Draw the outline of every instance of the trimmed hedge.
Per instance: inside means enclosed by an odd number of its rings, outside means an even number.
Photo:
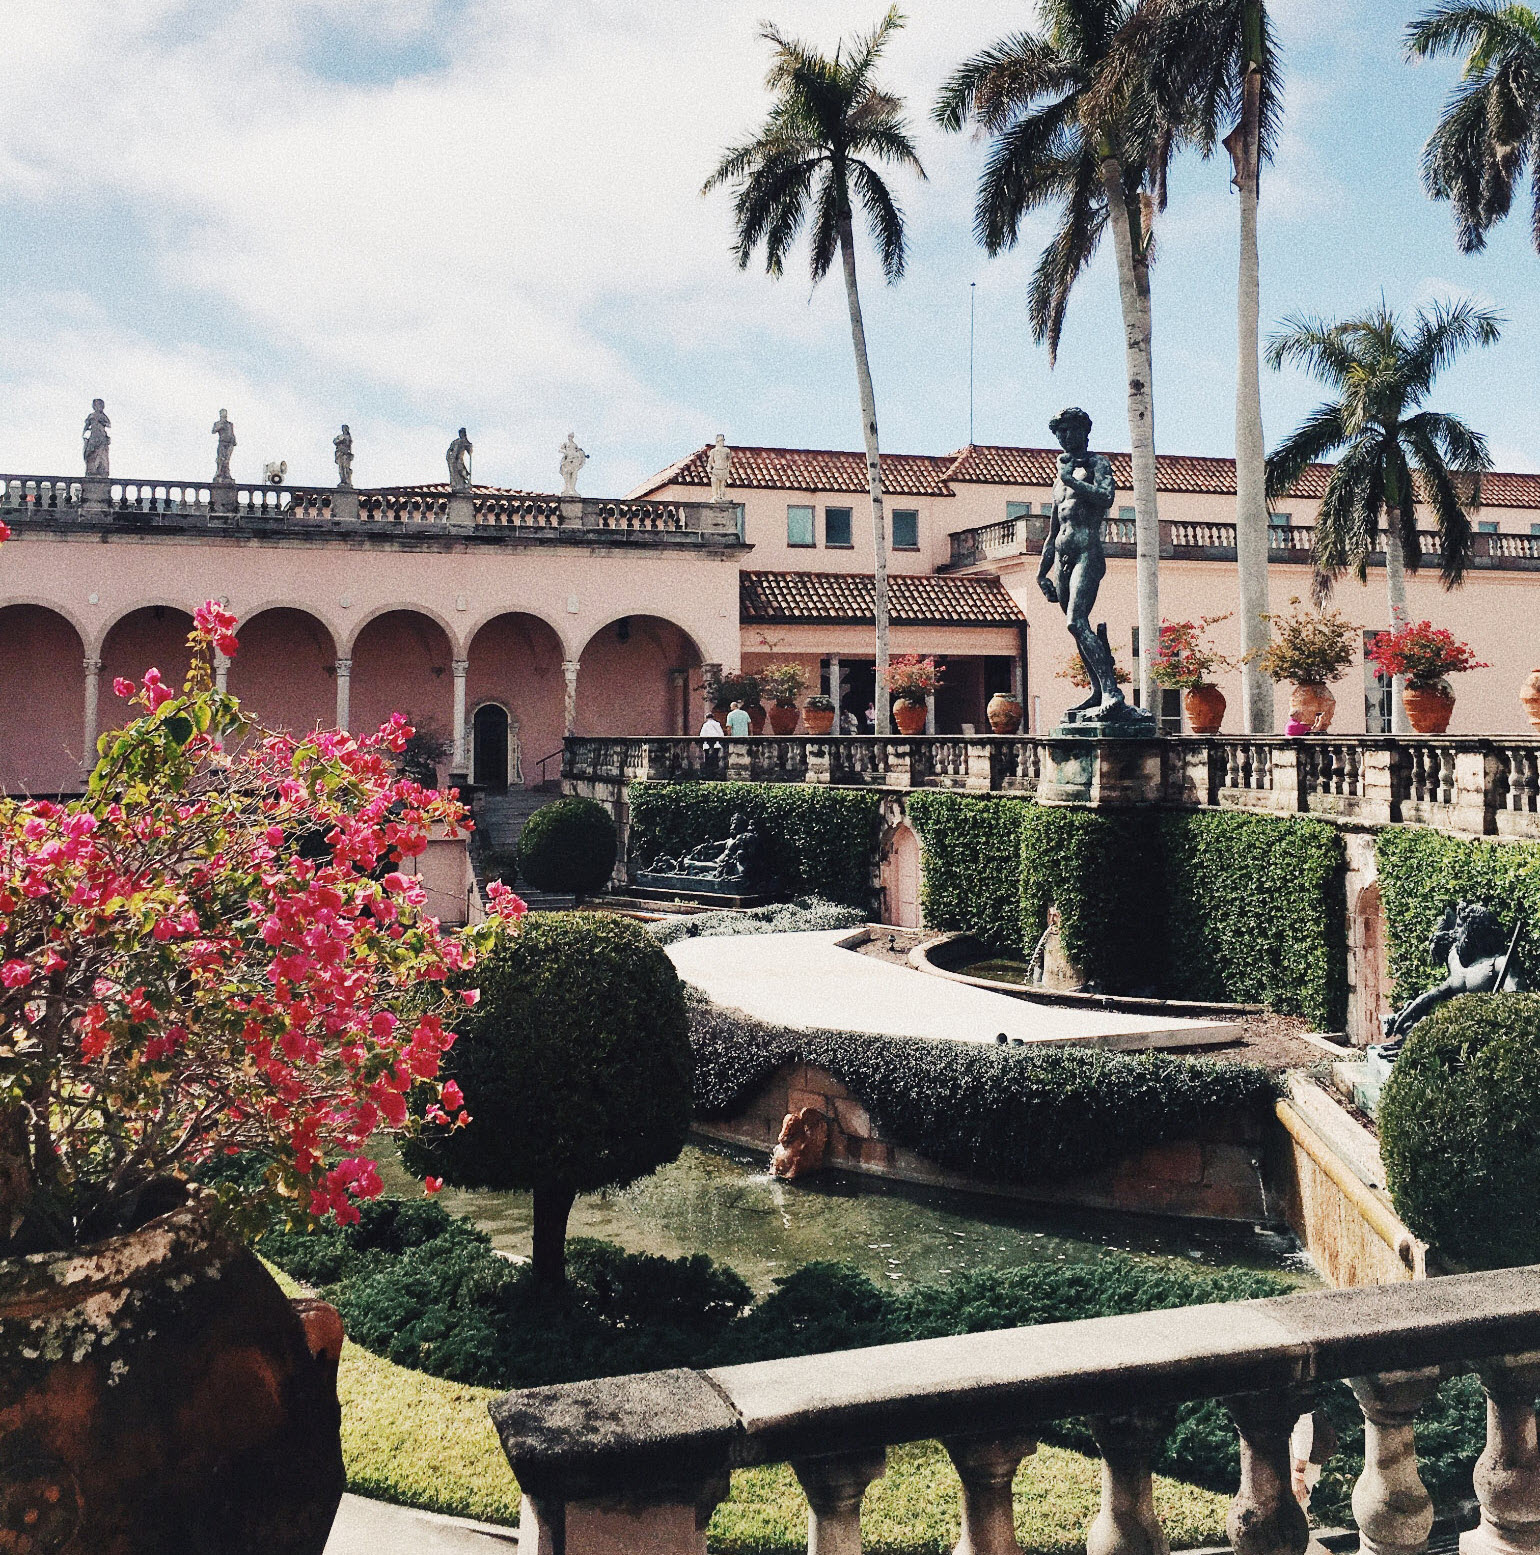
[[[686,996],[695,1061],[695,1110],[703,1118],[733,1116],[770,1074],[786,1063],[805,1062],[830,1071],[868,1107],[888,1138],[956,1171],[1003,1181],[1045,1180],[1096,1170],[1152,1145],[1191,1136],[1222,1119],[1243,1116],[1263,1122],[1281,1093],[1277,1079],[1261,1067],[1151,1054],[1127,1055],[1086,1048],[1031,1048],[774,1027],[714,1004],[693,989]]]
[[[1021,799],[1001,799],[916,790],[909,795],[907,814],[923,842],[921,899],[927,928],[970,933],[999,954],[1021,954],[1023,949],[1020,895],[1022,829],[1031,803]]]
[[[580,894],[597,892],[611,879],[618,847],[617,828],[608,810],[593,800],[571,796],[543,806],[528,817],[519,835],[518,868],[522,877],[539,890]]]
[[[1540,1059],[1540,994],[1508,993],[1458,996],[1415,1025],[1385,1084],[1378,1111],[1381,1145],[1392,1202],[1407,1225],[1453,1263],[1479,1269],[1540,1263]]]
[[[760,824],[768,869],[777,881],[777,894],[787,899],[812,895],[869,912],[873,900],[872,873],[880,830],[880,799],[876,794],[787,784],[723,783],[635,784],[630,786],[630,867],[643,867],[659,855],[677,856],[711,839],[727,837],[732,814],[740,812]]]
[[[1493,909],[1509,933],[1522,920],[1517,957],[1533,979],[1540,970],[1540,844],[1529,842],[1504,843],[1453,838],[1430,828],[1392,827],[1381,830],[1376,839],[1376,854],[1388,935],[1389,961],[1398,1005],[1440,983],[1447,968],[1430,964],[1427,945],[1437,922],[1447,909],[1462,900],[1480,901]]]

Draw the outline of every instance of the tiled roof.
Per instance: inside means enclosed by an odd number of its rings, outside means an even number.
[[[866,574],[760,571],[745,571],[740,576],[740,621],[744,624],[861,624],[872,620],[874,610],[873,575]],[[996,577],[907,574],[889,574],[889,616],[893,625],[1014,626],[1025,620],[1024,614]]]
[[[865,454],[860,452],[732,446],[730,488],[763,488],[815,492],[867,492],[868,484]],[[950,459],[923,455],[882,454],[881,463],[885,492],[898,496],[951,496],[942,474]],[[654,479],[635,495],[642,496],[666,484],[710,486],[706,465],[709,444]]]
[[[1057,449],[973,445],[961,451],[947,469],[946,477],[949,482],[1052,487],[1056,475]],[[1232,496],[1236,493],[1235,461],[1229,458],[1177,455],[1157,455],[1157,487],[1162,492]],[[1331,466],[1312,465],[1294,489],[1294,494],[1314,498],[1323,497]],[[1119,488],[1132,489],[1131,455],[1113,452],[1109,456]]]

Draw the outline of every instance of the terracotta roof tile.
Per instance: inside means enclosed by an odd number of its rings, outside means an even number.
[[[865,453],[860,452],[732,446],[731,488],[764,488],[816,492],[866,492],[868,487]],[[880,459],[886,492],[899,496],[951,496],[942,474],[950,459],[923,455],[883,454]],[[710,486],[706,468],[708,444],[649,485],[648,491],[669,483]]]
[[[874,607],[873,578],[871,574],[747,571],[740,574],[740,621],[744,624],[860,624],[872,620]],[[997,577],[893,574],[889,578],[890,619],[894,625],[1015,626],[1026,618]]]
[[[962,450],[945,471],[948,482],[1052,487],[1056,473],[1057,449],[975,445]],[[1233,496],[1237,490],[1234,459],[1203,456],[1157,455],[1157,482],[1159,491]],[[1312,465],[1295,488],[1296,495],[1318,498],[1323,495],[1331,466]],[[1132,489],[1131,455],[1125,453],[1109,454],[1119,488]]]

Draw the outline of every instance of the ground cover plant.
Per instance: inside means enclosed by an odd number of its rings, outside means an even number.
[[[659,943],[665,946],[686,938],[731,936],[815,931],[859,927],[867,921],[863,911],[814,897],[806,897],[790,903],[775,903],[752,909],[709,912],[657,921],[647,926]]]

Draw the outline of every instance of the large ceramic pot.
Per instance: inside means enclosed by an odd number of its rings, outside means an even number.
[[[996,734],[1007,735],[1017,733],[1021,726],[1023,709],[1020,701],[1008,693],[1000,692],[990,698],[986,711],[991,730]]]
[[[1455,698],[1452,693],[1437,686],[1417,686],[1408,684],[1403,691],[1403,703],[1413,730],[1418,734],[1438,735],[1446,732],[1455,706]]]
[[[1290,700],[1290,713],[1296,721],[1309,725],[1312,733],[1322,734],[1328,731],[1336,708],[1336,699],[1329,687],[1322,683],[1302,683],[1294,686]]]
[[[1183,705],[1191,733],[1199,735],[1211,735],[1219,732],[1227,705],[1226,699],[1216,685],[1201,685],[1184,691]]]
[[[808,706],[803,709],[803,720],[809,733],[816,736],[828,735],[833,729],[835,714],[833,708],[816,708]]]
[[[321,1555],[345,1485],[336,1381],[343,1329],[335,1310],[320,1302],[292,1303],[252,1253],[211,1230],[203,1198],[151,1221],[135,1232],[69,1251],[0,1261],[0,1550],[113,1555]]]
[[[756,736],[762,735],[766,726],[767,718],[767,712],[763,705],[757,703],[746,708],[750,718],[750,733]]]
[[[1533,670],[1522,686],[1519,698],[1534,730],[1540,734],[1540,667]]]
[[[927,719],[927,709],[925,703],[900,700],[895,702],[892,709],[893,720],[898,730],[902,734],[911,736],[923,733]]]
[[[778,736],[788,736],[795,733],[799,720],[799,709],[795,706],[786,707],[776,704],[768,708],[768,721],[773,733]]]

